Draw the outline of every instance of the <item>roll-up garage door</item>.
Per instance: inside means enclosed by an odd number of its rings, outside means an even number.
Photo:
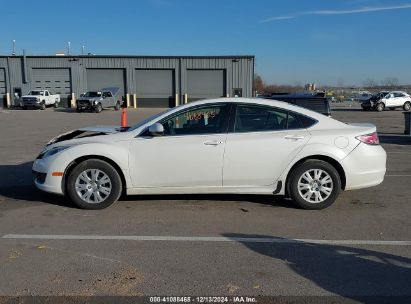
[[[175,104],[174,97],[175,99],[175,84],[174,69],[137,69],[135,72],[136,85],[137,103],[138,107],[162,108],[173,107]]]
[[[125,69],[87,69],[87,91],[98,91],[104,88],[115,87],[120,88],[120,96],[123,97],[125,96]]]
[[[5,103],[6,85],[5,73],[5,69],[1,68],[0,71],[0,107],[4,107]]]
[[[125,80],[125,69],[87,69],[87,91],[99,91],[104,88],[120,88],[120,97],[124,97],[126,95],[125,90],[125,84],[124,86]]]
[[[67,102],[70,97],[71,93],[71,84],[70,69],[66,68],[60,69],[53,69],[33,68],[32,71],[32,85],[31,89],[35,89],[48,90],[52,94],[60,94],[61,101],[61,105],[67,105]]]
[[[199,70],[187,70],[187,92],[189,101],[193,101],[201,99],[213,98],[224,97],[226,96],[226,83],[225,70]]]

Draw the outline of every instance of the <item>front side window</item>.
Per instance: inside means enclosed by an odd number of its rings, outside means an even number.
[[[235,118],[234,132],[251,132],[272,131],[301,128],[299,122],[296,116],[288,111],[284,111],[270,107],[245,105],[238,105],[237,108]]]
[[[212,134],[225,132],[225,127],[227,123],[226,118],[227,107],[224,103],[220,105],[217,105],[198,107],[183,111],[171,117],[168,117],[160,122],[164,128],[164,135],[184,135],[207,134]]]
[[[112,96],[111,92],[104,92],[103,94],[103,98],[109,97],[113,97]]]

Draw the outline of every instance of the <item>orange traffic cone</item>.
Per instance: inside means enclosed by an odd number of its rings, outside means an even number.
[[[127,123],[126,118],[126,113],[124,108],[122,108],[121,115],[121,128],[125,128]]]

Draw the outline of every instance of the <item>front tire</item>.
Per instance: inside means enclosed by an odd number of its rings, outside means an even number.
[[[411,108],[411,104],[408,100],[403,106],[404,111],[409,111]]]
[[[289,194],[295,204],[302,209],[315,210],[323,209],[333,204],[339,195],[341,188],[341,179],[337,170],[330,164],[324,161],[318,160],[307,160],[301,164],[291,172],[288,188],[289,190]]]
[[[43,101],[40,106],[41,111],[42,110],[45,110],[46,109],[46,105],[44,101]]]
[[[383,103],[379,103],[376,107],[376,109],[378,112],[382,112],[385,108],[385,105]]]
[[[97,113],[101,113],[103,109],[101,103],[98,103],[95,108],[95,112]]]
[[[116,202],[121,195],[122,187],[122,182],[119,173],[111,165],[104,161],[96,159],[89,159],[91,160],[86,160],[77,165],[68,175],[66,187],[67,193],[76,206],[83,209],[94,210],[98,210],[106,208]]]

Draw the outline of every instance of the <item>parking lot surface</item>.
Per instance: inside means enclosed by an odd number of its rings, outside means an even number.
[[[66,109],[29,110],[0,110],[0,295],[22,296],[27,295],[233,295],[302,296],[335,295],[355,299],[360,296],[411,296],[411,146],[411,137],[403,135],[404,127],[402,111],[364,112],[356,105],[333,105],[333,117],[345,122],[370,122],[377,125],[381,141],[388,154],[387,174],[384,183],[374,188],[344,192],[333,206],[321,211],[298,210],[286,199],[268,196],[213,195],[139,196],[124,197],[110,208],[99,211],[87,211],[74,208],[66,198],[38,191],[33,185],[31,173],[32,161],[46,142],[56,135],[80,127],[95,125],[119,125],[121,113],[109,110],[100,113],[77,113]],[[127,120],[130,125],[159,111],[158,109],[127,110]]]

